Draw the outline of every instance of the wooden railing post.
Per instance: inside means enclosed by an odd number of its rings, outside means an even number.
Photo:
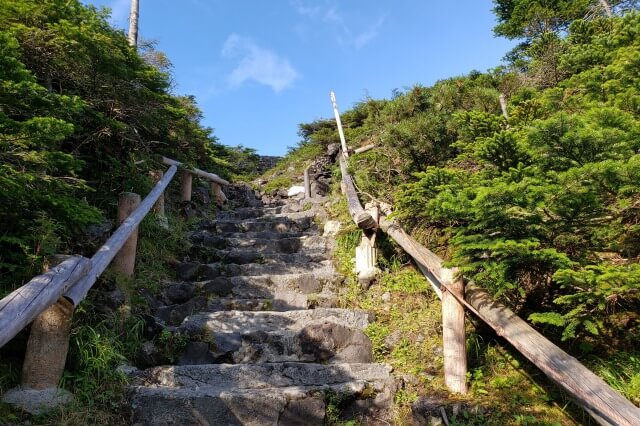
[[[167,218],[165,214],[165,197],[163,192],[154,205],[153,212],[157,218],[158,222],[163,228],[168,229],[168,222]],[[152,180],[154,186],[163,178],[164,174],[160,169],[156,171],[152,171],[149,173]]]
[[[73,394],[57,387],[63,375],[69,346],[69,337],[74,307],[72,303],[62,296],[58,301],[37,316],[32,323],[26,349],[22,370],[21,383],[20,387],[11,390],[5,394],[3,401],[18,406],[29,413],[37,415],[56,408],[69,402],[73,399]],[[44,272],[70,258],[72,256],[57,255],[50,258]]]
[[[225,204],[227,200],[227,198],[223,192],[222,187],[219,183],[215,182],[211,182],[210,186],[212,195],[215,199],[218,206],[221,206]]]
[[[310,182],[309,171],[309,167],[306,167],[304,171],[304,182],[305,194],[305,198],[311,198],[312,194],[311,193]]]
[[[381,272],[377,265],[377,248],[375,247],[376,237],[377,234],[375,229],[367,229],[362,231],[362,237],[360,245],[356,247],[355,260],[355,269],[358,277],[359,283],[362,288],[368,288],[375,279]],[[373,221],[377,224],[379,220],[379,211],[377,206],[371,204],[367,204],[365,210],[372,217]]]
[[[183,202],[190,202],[192,195],[192,173],[188,170],[183,170],[181,176],[181,196]]]
[[[113,261],[113,267],[115,271],[129,277],[133,277],[135,266],[138,232],[137,227],[131,234],[122,248],[117,254]],[[135,211],[140,204],[141,199],[139,194],[125,192],[120,194],[118,205],[118,225],[120,225]]]
[[[444,363],[445,383],[451,392],[466,394],[468,390],[466,377],[467,367],[465,324],[464,308],[449,291],[453,292],[464,300],[464,282],[462,278],[455,276],[456,270],[443,269],[443,278],[446,282],[447,286],[446,290],[442,292],[442,310]]]

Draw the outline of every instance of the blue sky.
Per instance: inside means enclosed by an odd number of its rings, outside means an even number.
[[[491,0],[461,0],[453,1],[407,0],[140,0],[140,38],[157,42],[157,47],[172,60],[176,94],[194,94],[204,115],[203,124],[215,128],[214,133],[223,144],[250,147],[265,155],[281,155],[298,142],[298,124],[333,116],[328,92],[335,90],[340,109],[345,110],[367,97],[388,98],[394,89],[403,89],[417,84],[430,85],[440,79],[467,73],[474,69],[483,71],[498,65],[514,42],[492,36],[492,28],[495,23]],[[111,7],[113,25],[128,29],[129,0],[83,0],[88,4]]]

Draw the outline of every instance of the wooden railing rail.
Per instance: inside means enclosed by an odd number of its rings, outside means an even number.
[[[378,225],[369,212],[365,211],[359,201],[357,193],[351,175],[348,173],[345,155],[339,154],[340,170],[341,168],[343,190],[347,199],[349,212],[355,224],[362,229],[375,229]]]
[[[137,209],[125,220],[98,251],[94,255],[91,259],[92,267],[85,276],[64,294],[76,306],[85,298],[89,290],[111,262],[116,255],[124,245],[132,233],[139,225],[152,208],[158,199],[164,192],[174,176],[177,170],[177,166],[171,166],[164,174],[163,178],[157,183],[153,189],[141,203]]]
[[[20,401],[31,398],[34,389],[45,391],[56,386],[62,376],[68,347],[68,338],[73,310],[86,296],[89,290],[113,260],[113,269],[126,275],[133,275],[135,261],[138,226],[153,208],[161,224],[167,224],[164,215],[164,193],[182,163],[163,157],[163,162],[171,165],[166,172],[154,171],[151,176],[157,183],[141,203],[139,195],[131,193],[120,193],[118,213],[121,224],[101,248],[89,259],[79,256],[72,257],[45,273],[34,278],[26,284],[0,300],[0,348],[4,345],[26,326],[33,321],[23,367],[22,386],[5,393],[5,401],[27,409]],[[214,174],[197,169],[187,169],[183,177],[183,200],[185,196],[184,188],[188,187],[189,192],[187,202],[191,197],[191,174],[195,174],[210,181],[219,204],[226,200],[220,185],[230,185],[227,181]],[[22,392],[27,392],[26,396],[13,399]]]
[[[464,344],[464,307],[481,319],[535,365],[574,399],[601,425],[640,426],[640,409],[579,362],[543,336],[507,307],[495,301],[491,295],[473,283],[466,283],[456,269],[445,268],[443,260],[406,233],[397,222],[388,218],[392,208],[386,204],[378,206],[383,213],[376,220],[364,210],[359,200],[352,177],[348,172],[346,155],[339,155],[343,191],[347,199],[349,212],[354,222],[367,233],[378,227],[388,235],[410,255],[442,301],[443,309],[443,336],[445,375],[445,383],[451,391],[465,393],[466,352]],[[335,102],[335,95],[331,91],[331,98],[344,151],[348,152]],[[369,236],[369,240],[375,242],[375,236]]]
[[[36,276],[26,284],[0,300],[0,348],[4,345],[26,326],[34,320],[39,314],[57,301],[66,291],[83,277],[89,270],[91,266],[91,261],[85,257],[76,256],[67,260],[44,274]]]
[[[444,267],[444,261],[410,236],[394,221],[383,215],[380,218],[380,229],[386,233],[410,255],[444,303],[445,296],[449,295],[492,328],[498,335],[503,337],[553,381],[562,388],[588,412],[600,425],[617,425],[632,426],[640,424],[640,409],[574,358],[547,339],[507,307],[495,301],[490,294],[471,282],[466,284],[463,295],[453,286],[457,274],[457,270]],[[445,369],[447,362],[447,353],[445,349]],[[387,206],[385,213],[391,213]],[[445,348],[447,343],[445,334]],[[341,169],[346,173],[346,168]]]

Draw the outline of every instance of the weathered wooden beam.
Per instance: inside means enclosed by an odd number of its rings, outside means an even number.
[[[443,261],[439,257],[418,243],[395,223],[383,217],[380,221],[381,228],[412,256],[434,288],[445,290],[496,331],[498,335],[503,337],[587,410],[599,424],[606,424],[631,426],[640,424],[640,410],[583,365],[544,337],[504,305],[497,303],[490,294],[472,283],[466,285],[464,298],[451,289],[451,285],[448,281],[449,269],[442,267]]]
[[[369,144],[355,149],[354,152],[356,154],[362,153],[372,149],[377,145],[373,144]]]
[[[119,252],[118,252],[113,261],[113,270],[128,277],[132,277],[134,275],[138,235],[138,228],[136,227],[131,233],[129,237]],[[138,207],[141,199],[139,194],[124,192],[119,195],[117,217],[118,225],[122,224]]]
[[[310,178],[309,175],[309,167],[306,167],[304,171],[304,182],[305,194],[305,198],[311,198]]]
[[[225,194],[223,193],[221,185],[215,182],[211,182],[210,184],[211,192],[212,196],[215,197],[216,202],[218,206],[221,206],[225,204],[228,200]]]
[[[455,270],[449,270],[445,277],[447,284],[446,290],[442,294],[442,315],[443,337],[444,367],[444,373],[445,383],[450,391],[458,393],[466,394],[468,390],[467,383],[467,364],[465,318],[464,306],[458,302],[458,298],[464,299],[464,282],[462,277],[458,277]]]
[[[123,246],[131,234],[138,226],[150,210],[171,181],[177,170],[177,166],[173,165],[165,172],[163,177],[154,188],[141,203],[134,213],[127,218],[107,241],[96,253],[91,259],[92,266],[88,273],[68,291],[64,294],[68,298],[77,306],[84,298],[97,279],[107,267]]]
[[[192,197],[192,182],[193,178],[191,173],[189,170],[183,169],[181,175],[181,201],[186,202],[190,202]]]
[[[353,183],[352,179],[347,170],[346,160],[343,155],[339,155],[340,166],[342,177],[342,182],[347,200],[349,212],[353,220],[360,229],[374,229],[378,227],[377,221],[373,219],[370,213],[366,212],[361,205],[357,195],[357,192]]]
[[[63,262],[46,273],[35,277],[26,284],[0,300],[0,348],[14,337],[17,333],[30,323],[43,311],[53,304],[70,288],[87,274],[91,267],[91,261],[83,257],[77,256]]]
[[[158,217],[165,217],[165,198],[163,193],[158,199],[154,205],[153,209],[153,213]],[[164,174],[160,169],[156,171],[151,171],[149,174],[152,180],[152,183],[155,185],[161,180]]]
[[[442,298],[442,292],[441,285],[443,272],[442,261],[438,256],[423,246],[410,236],[394,221],[390,220],[383,215],[380,219],[380,228],[386,233],[408,253],[412,256],[418,267],[425,276],[429,282],[439,298]]]
[[[640,425],[640,410],[596,375],[584,366],[575,358],[569,355],[543,336],[508,308],[494,300],[492,296],[482,289],[471,283],[466,286],[466,300],[479,314],[480,318],[495,330],[497,334],[503,337],[535,365],[583,406],[592,412],[607,424],[625,426]]]
[[[219,177],[218,175],[211,173],[195,168],[185,168],[191,173],[208,180],[212,182],[215,182],[221,185],[225,186],[230,185],[228,181]],[[180,162],[166,157],[162,157],[162,160],[165,165],[180,167],[186,167]]]

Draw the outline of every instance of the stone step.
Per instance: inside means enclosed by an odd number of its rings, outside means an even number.
[[[301,264],[328,260],[332,256],[324,251],[316,252],[310,251],[289,253],[275,252],[269,252],[247,248],[234,249],[230,250],[223,250],[212,248],[206,248],[202,247],[198,248],[193,247],[192,251],[201,262],[211,263],[214,262],[221,262],[227,264],[243,265],[252,263],[265,264],[285,263],[288,264]]]
[[[266,231],[277,232],[304,232],[304,231],[317,228],[314,223],[311,217],[304,217],[294,220],[287,217],[256,219],[242,221],[234,220],[219,220],[214,223],[208,225],[208,230],[213,230],[219,234],[225,233],[252,232],[262,232]]]
[[[367,312],[333,308],[318,308],[311,310],[294,310],[282,312],[264,311],[255,312],[247,311],[225,311],[209,313],[200,313],[188,316],[179,328],[180,332],[185,334],[193,340],[208,343],[212,358],[217,362],[238,363],[277,362],[293,361],[306,362],[371,362],[373,358],[371,340],[361,331],[369,324],[370,316]]]
[[[134,425],[193,425],[197,424],[262,426],[269,425],[296,426],[294,425],[324,425],[329,394],[338,394],[353,407],[351,411],[366,414],[385,409],[391,404],[395,387],[388,366],[372,364],[340,364],[330,365],[284,363],[280,364],[183,366],[177,367],[161,367],[148,370],[136,379],[136,385],[130,389]]]
[[[304,294],[311,294],[322,293],[324,289],[328,291],[342,281],[342,277],[333,269],[327,268],[314,273],[306,273],[271,275],[237,276],[217,277],[211,280],[193,283],[196,288],[201,289],[207,295],[214,295],[220,297],[232,296],[242,298],[274,298],[277,292],[286,290],[298,292]]]
[[[330,260],[322,260],[324,261],[285,264],[281,263],[250,263],[241,265],[233,264],[227,264],[223,262],[215,262],[205,265],[204,276],[208,279],[212,279],[221,276],[241,276],[274,275],[297,274],[309,273],[325,275],[329,271],[335,270]]]
[[[218,212],[217,217],[219,219],[241,219],[239,220],[252,219],[257,218],[265,216],[271,216],[283,213],[283,206],[278,206],[276,207],[272,207],[240,208],[232,210]]]
[[[284,207],[280,207],[276,208],[264,209],[257,210],[257,209],[241,211],[229,211],[217,213],[216,220],[240,221],[249,220],[269,220],[285,218],[293,220],[302,219],[310,217],[312,218],[316,216],[318,212],[318,210],[314,208],[299,211],[287,209]]]
[[[209,247],[219,249],[232,249],[248,248],[265,252],[295,253],[303,250],[307,251],[324,252],[332,248],[333,240],[317,235],[288,236],[277,238],[246,238],[243,233],[233,237],[223,237],[206,233],[195,236],[191,239],[204,247]]]
[[[249,241],[254,240],[273,240],[297,238],[319,237],[319,231],[315,228],[302,232],[280,232],[272,231],[250,232],[227,232],[219,234],[208,230],[200,230],[193,232],[188,236],[193,243],[209,247],[224,248],[229,244],[227,240]]]

